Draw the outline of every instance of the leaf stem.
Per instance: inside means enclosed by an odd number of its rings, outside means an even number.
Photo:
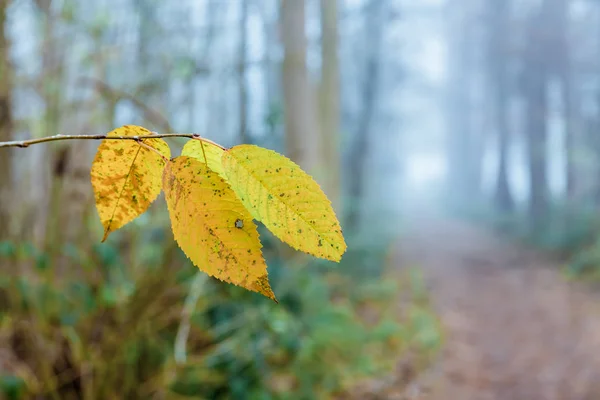
[[[222,146],[215,142],[209,139],[204,138],[198,135],[195,136],[191,139],[199,140],[202,142],[204,142],[212,144],[224,150],[226,150],[228,149],[223,146]],[[204,152],[204,149],[202,145],[203,150]]]
[[[205,164],[208,166],[208,163],[204,147],[204,145],[203,141],[200,141],[201,145],[202,152],[204,157]]]
[[[58,135],[35,139],[15,141],[0,142],[0,148],[16,147],[21,148],[25,148],[35,144],[57,141],[70,140],[130,140],[139,141],[143,139],[162,138],[173,138],[178,137],[194,139],[208,142],[226,150],[224,147],[208,139],[202,138],[200,135],[191,133],[167,133],[165,134],[142,135],[134,136],[109,136],[105,134],[103,135]]]
[[[143,142],[141,139],[137,141],[140,146],[149,150],[159,155],[165,162],[168,162],[171,161],[156,149],[154,147],[150,146]]]

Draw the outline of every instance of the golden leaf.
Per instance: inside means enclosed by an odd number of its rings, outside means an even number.
[[[346,245],[339,222],[329,200],[315,181],[296,164],[289,159],[273,151],[252,145],[238,145],[224,152],[222,164],[231,186],[246,207],[256,219],[260,221],[279,238],[298,250],[326,259],[339,262],[346,249]]]
[[[216,278],[262,294],[275,300],[267,279],[267,267],[261,252],[261,245],[256,227],[251,216],[238,199],[225,180],[201,162],[191,157],[181,156],[168,163],[163,175],[163,188],[165,192],[173,233],[176,241],[186,255],[199,269]]]
[[[92,165],[91,174],[91,181],[94,191],[97,210],[104,229],[103,243],[109,234],[135,219],[144,212],[160,193],[162,172],[170,155],[169,147],[163,139],[143,139],[141,144],[132,140],[104,140],[99,147]],[[143,127],[128,125],[112,130],[107,136],[136,136],[153,134]]]
[[[223,169],[221,159],[224,152],[224,149],[213,143],[208,142],[201,139],[190,139],[185,145],[182,150],[182,156],[186,156],[194,158],[204,163],[206,163],[211,170],[218,173],[222,178],[226,178]]]

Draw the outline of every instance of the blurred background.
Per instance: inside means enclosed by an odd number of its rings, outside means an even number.
[[[64,134],[102,134],[124,124],[136,124],[161,133],[197,133],[224,146],[252,143],[284,153],[313,175],[333,202],[350,248],[339,265],[297,255],[259,226],[271,282],[280,305],[200,274],[175,245],[162,196],[146,213],[101,244],[102,230],[94,205],[89,173],[97,141],[67,141],[39,144],[26,149],[0,148],[0,391],[6,398],[67,399],[157,398],[260,399],[394,398],[390,386],[398,395],[438,363],[446,332],[456,328],[445,317],[463,306],[445,306],[451,282],[467,264],[525,267],[516,246],[526,246],[551,259],[539,267],[554,270],[560,290],[571,290],[570,280],[593,282],[600,276],[599,207],[600,203],[600,2],[591,0],[0,0],[0,142]],[[476,233],[446,222],[450,215],[486,231]],[[487,234],[513,247],[480,245],[479,239]],[[168,139],[175,156],[186,140]],[[491,285],[484,297],[498,285],[496,279],[477,284]],[[502,399],[546,399],[535,395]],[[474,329],[484,324],[474,317]]]

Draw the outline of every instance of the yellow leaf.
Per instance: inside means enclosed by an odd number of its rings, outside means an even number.
[[[267,279],[267,267],[261,252],[261,245],[256,227],[251,216],[238,199],[225,180],[211,170],[203,163],[191,157],[181,156],[168,163],[163,175],[163,184],[175,239],[183,251],[198,268],[210,275],[222,280],[262,294],[275,300]]]
[[[315,256],[339,262],[346,249],[346,244],[340,226],[330,202],[317,183],[297,165],[287,158],[273,151],[252,145],[240,145],[227,150],[223,155],[222,164],[231,186],[246,207],[256,219],[263,222],[275,235],[295,248]]]
[[[102,241],[105,241],[109,234],[135,219],[144,212],[160,193],[161,187],[161,176],[167,160],[170,156],[170,151],[166,141],[158,139],[143,139],[143,145],[133,140],[104,140],[98,149],[91,170],[91,181],[94,191],[97,210],[104,229],[104,235]],[[107,136],[139,136],[152,134],[146,129],[138,126],[128,125],[109,132]]]
[[[224,152],[224,149],[215,144],[197,139],[191,139],[184,146],[181,155],[194,158],[204,163],[206,163],[211,170],[218,173],[221,177],[226,179],[222,165],[221,159]]]

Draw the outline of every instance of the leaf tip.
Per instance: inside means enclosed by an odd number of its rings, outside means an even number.
[[[260,291],[257,293],[261,294],[271,300],[277,304],[279,304],[279,302],[275,295],[269,287],[269,290],[265,291]]]
[[[339,264],[340,263],[342,258],[342,254],[338,255],[337,255],[326,258],[331,261]]]
[[[256,292],[272,300],[277,304],[279,303],[272,289],[268,280],[268,275],[263,275],[254,282],[248,289]]]

